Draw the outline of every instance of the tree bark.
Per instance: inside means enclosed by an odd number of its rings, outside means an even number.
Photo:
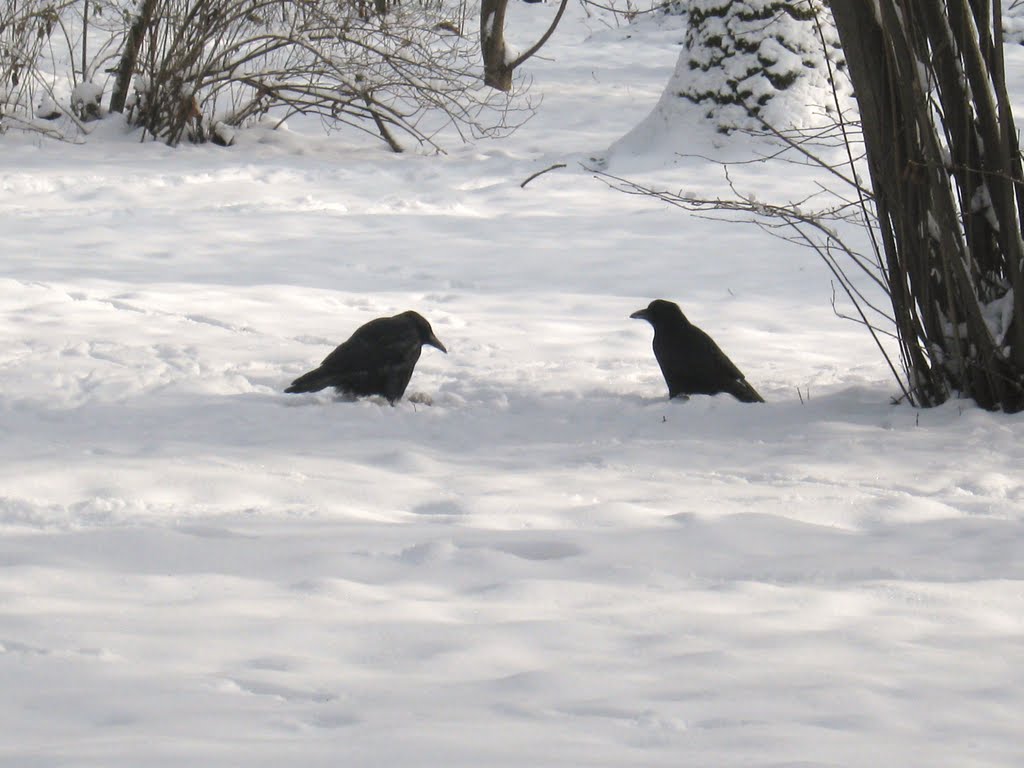
[[[507,51],[504,38],[505,17],[508,0],[481,0],[480,29],[481,48],[484,65],[484,83],[488,86],[504,92],[511,90],[513,70],[507,59]]]
[[[511,91],[514,70],[539,51],[554,32],[562,17],[567,6],[568,0],[562,0],[553,20],[546,31],[536,43],[514,59],[510,59],[504,37],[505,18],[508,0],[481,0],[480,35],[482,55],[484,66],[484,84],[504,92]]]
[[[862,129],[901,349],[917,405],[937,405],[954,393],[970,396],[984,408],[1014,411],[1024,409],[1024,293],[1021,271],[1020,160],[1001,68],[1001,49],[993,44],[990,25],[999,18],[985,0],[831,0],[831,10],[840,36],[861,113]],[[1005,317],[1008,306],[1012,313],[1005,327],[990,324],[995,313]]]
[[[123,113],[129,89],[136,66],[146,30],[152,22],[157,6],[158,0],[144,0],[138,15],[130,27],[117,71],[110,101],[110,112]]]

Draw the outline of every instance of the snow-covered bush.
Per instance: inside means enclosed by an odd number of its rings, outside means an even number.
[[[369,4],[360,0],[289,2],[282,0],[157,0],[141,6],[150,16],[135,18],[143,27],[137,37],[141,42],[134,61],[125,71],[139,72],[148,86],[129,113],[131,119],[153,136],[174,144],[185,138],[200,141],[225,135],[213,130],[215,125],[238,126],[267,114],[279,121],[297,113],[318,115],[331,126],[349,125],[377,134],[399,151],[398,133],[429,145],[444,120],[473,135],[499,133],[505,126],[508,98],[483,88],[479,81],[478,50],[471,39],[447,32],[454,9],[447,4]]]
[[[714,121],[719,131],[728,132],[738,129],[763,129],[762,121],[779,130],[802,129],[833,121],[836,117],[832,92],[833,82],[844,96],[850,92],[845,77],[835,77],[845,66],[830,14],[822,1],[796,2],[785,0],[694,0],[690,3],[686,44],[670,87],[676,96],[701,105],[707,119]]]
[[[131,122],[170,144],[183,140],[230,142],[231,129],[268,117],[277,123],[297,113],[318,115],[330,129],[349,126],[378,136],[399,151],[402,138],[433,145],[441,128],[452,125],[462,135],[498,135],[514,128],[517,120],[510,96],[485,89],[480,82],[479,49],[465,22],[471,11],[464,0],[244,0],[0,0],[0,120],[39,129],[57,136],[87,133],[86,122],[104,116],[103,93],[110,93],[109,112],[126,112]]]
[[[103,87],[90,82],[85,82],[77,84],[72,90],[70,100],[75,115],[82,121],[91,121],[101,118],[101,104],[103,93]]]
[[[124,6],[130,0],[19,0],[19,2],[0,2],[0,115],[22,128],[42,130],[61,139],[81,132],[83,122],[101,117],[102,85],[110,59],[120,44]],[[41,121],[62,120],[61,124],[49,125]]]
[[[6,118],[21,121],[31,120],[46,92],[44,79],[39,75],[39,60],[55,29],[59,15],[66,3],[58,3],[51,0],[25,0],[19,3],[9,2],[0,3],[0,120]]]

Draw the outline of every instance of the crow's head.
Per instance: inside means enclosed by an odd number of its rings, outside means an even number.
[[[630,318],[646,320],[655,327],[677,324],[685,325],[688,321],[678,305],[672,302],[661,299],[655,299],[647,307],[631,314]]]
[[[414,322],[422,344],[432,346],[447,354],[447,350],[443,343],[439,340],[433,332],[430,323],[423,317],[415,311],[409,311],[404,313]]]

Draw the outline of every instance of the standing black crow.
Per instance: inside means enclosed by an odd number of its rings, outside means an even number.
[[[708,334],[689,322],[677,304],[657,298],[646,307],[633,313],[629,317],[648,321],[654,328],[653,350],[669,389],[670,399],[680,395],[729,393],[742,402],[765,402],[756,390],[746,381],[744,376]]]
[[[291,393],[317,392],[331,385],[342,393],[354,396],[382,395],[393,405],[405,392],[425,343],[447,353],[446,348],[434,334],[428,321],[415,311],[407,311],[394,316],[375,319],[358,328],[349,339],[340,345],[324,359],[320,366],[296,379],[284,392]]]

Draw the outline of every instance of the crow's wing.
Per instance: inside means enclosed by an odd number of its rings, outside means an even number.
[[[765,402],[762,397],[746,380],[744,375],[725,353],[718,346],[710,336],[699,329],[693,328],[702,337],[710,375],[720,379],[721,390],[729,393],[742,402]]]
[[[741,380],[745,378],[739,369],[708,334],[695,326],[691,327],[694,347],[700,350],[697,356],[701,365],[706,368],[708,372],[725,379],[737,379]]]
[[[418,337],[414,327],[408,322],[396,317],[387,317],[373,320],[358,328],[349,339],[341,344],[325,358],[321,364],[321,368],[338,372],[366,370],[375,370],[399,363],[407,357],[410,349],[418,345]]]
[[[731,392],[736,382],[744,378],[742,374],[708,334],[695,326],[689,325],[684,328],[665,330],[660,328],[655,332],[654,351],[668,386],[670,398],[682,394],[714,394],[720,392]]]
[[[407,318],[397,316],[373,320],[361,327],[346,341],[325,358],[320,368],[331,375],[331,385],[357,395],[380,394],[391,400],[401,397],[410,380],[422,346],[416,325]]]

